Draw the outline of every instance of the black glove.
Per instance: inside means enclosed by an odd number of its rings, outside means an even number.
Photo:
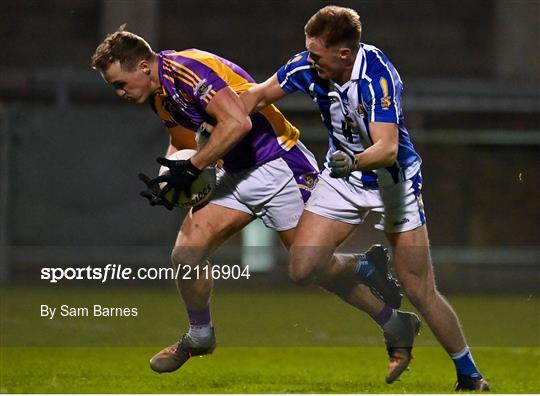
[[[138,178],[145,183],[148,188],[140,193],[141,196],[147,198],[151,206],[161,205],[171,211],[175,206],[164,197],[160,196],[161,191],[159,187],[158,183],[153,183],[151,178],[146,175],[142,173],[139,173]]]
[[[191,196],[191,185],[198,177],[202,171],[193,165],[190,159],[186,160],[171,160],[161,157],[160,157],[155,160],[161,165],[168,167],[170,171],[149,181],[155,184],[157,183],[166,182],[166,186],[160,191],[159,196],[164,197],[170,190],[175,189],[175,195],[172,202],[175,202],[178,198],[178,194],[183,191],[187,198]]]

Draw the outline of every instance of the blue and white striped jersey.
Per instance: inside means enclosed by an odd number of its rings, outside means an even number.
[[[354,155],[360,153],[373,144],[369,127],[370,122],[382,122],[397,123],[399,132],[399,148],[396,162],[389,167],[372,171],[355,171],[347,178],[352,184],[366,188],[376,188],[380,185],[388,185],[412,178],[420,169],[421,159],[415,150],[404,124],[401,102],[403,84],[395,67],[379,49],[371,45],[361,44],[355,61],[350,80],[341,86],[334,82],[320,78],[315,69],[308,61],[308,51],[296,55],[277,71],[277,77],[283,90],[288,93],[299,91],[308,94],[319,107],[323,121],[329,132],[329,149],[325,161],[326,168],[330,154],[339,149]]]

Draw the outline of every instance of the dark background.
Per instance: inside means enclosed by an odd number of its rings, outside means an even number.
[[[168,254],[183,213],[150,208],[138,195],[141,186],[136,176],[139,171],[158,172],[154,159],[163,153],[169,140],[161,124],[149,109],[123,103],[89,66],[89,58],[105,34],[127,21],[128,29],[145,37],[155,50],[198,48],[216,53],[243,66],[259,80],[267,78],[294,54],[304,49],[303,27],[310,15],[329,2],[306,0],[282,1],[184,1],[144,0],[136,1],[0,1],[0,244],[0,280],[21,280],[24,271],[46,265],[103,265],[114,261],[130,265],[168,266]],[[397,68],[405,84],[404,106],[406,122],[416,147],[423,158],[424,198],[436,267],[443,290],[538,290],[540,257],[539,162],[540,132],[540,63],[538,57],[540,2],[532,0],[486,0],[466,1],[380,0],[376,1],[337,1],[332,3],[357,9],[363,22],[363,42],[375,45],[385,52]],[[304,141],[321,161],[326,149],[326,135],[315,106],[300,95],[285,99],[280,108],[301,130]],[[358,251],[385,237],[370,227],[377,219],[373,216],[347,243],[343,250]],[[239,261],[247,237],[238,235],[216,256],[216,260]],[[284,257],[278,255],[270,261],[278,263],[268,275],[285,271]],[[250,244],[278,244],[263,233],[261,239]]]

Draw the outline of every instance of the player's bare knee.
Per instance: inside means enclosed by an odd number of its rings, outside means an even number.
[[[306,266],[296,265],[289,264],[288,270],[289,278],[297,285],[301,286],[305,286],[313,284],[315,279],[314,273],[313,269]]]
[[[201,256],[201,252],[195,247],[176,246],[172,249],[171,256],[171,260],[173,267],[182,266],[186,265],[192,267],[199,265],[202,259]]]
[[[174,267],[176,267],[183,264],[182,261],[182,251],[181,247],[177,246],[174,246],[171,252],[171,262]]]

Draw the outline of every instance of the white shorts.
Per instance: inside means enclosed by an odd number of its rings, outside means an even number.
[[[362,223],[370,211],[382,213],[381,220],[375,227],[389,233],[398,233],[413,230],[426,223],[421,193],[422,181],[420,171],[411,179],[393,185],[381,187],[379,189],[365,189],[353,185],[343,178],[336,179],[329,176],[329,172],[326,168],[319,177],[319,181],[306,205],[305,210],[312,212],[327,218],[351,224],[358,224]]]
[[[223,170],[219,170],[216,187],[210,199],[211,203],[225,207],[242,211],[260,218],[267,227],[279,231],[285,231],[296,227],[304,208],[307,189],[311,192],[314,183],[309,186],[298,182],[292,170],[283,158],[278,158],[258,167],[239,172],[227,172]],[[315,180],[317,175],[315,162],[315,168],[307,169],[307,174],[313,174]]]

